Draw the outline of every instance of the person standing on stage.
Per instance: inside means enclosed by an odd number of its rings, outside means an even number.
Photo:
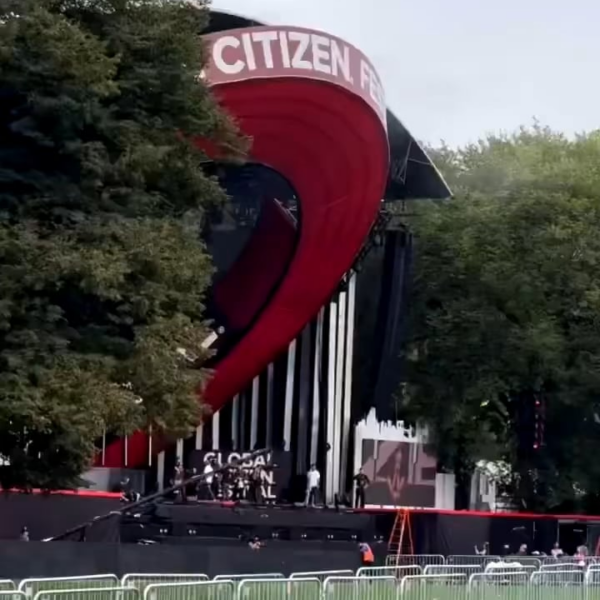
[[[201,486],[202,491],[201,498],[203,500],[214,500],[215,498],[214,492],[215,478],[215,460],[211,458],[205,465],[203,472],[204,480]]]
[[[356,484],[355,504],[355,508],[364,508],[365,504],[365,491],[366,487],[370,484],[369,478],[363,472],[362,466],[356,476],[355,474],[354,480]]]
[[[263,470],[262,465],[256,465],[252,471],[250,478],[250,490],[249,488],[251,502],[258,504],[263,504],[263,492],[262,488],[263,484]]]
[[[180,486],[176,492],[176,496],[183,502],[187,501],[186,491],[184,486],[181,486],[185,479],[185,472],[182,463],[179,458],[176,462],[173,473],[173,485]]]
[[[305,506],[315,506],[319,490],[320,480],[321,476],[315,464],[312,464],[307,474],[307,484],[305,500]]]

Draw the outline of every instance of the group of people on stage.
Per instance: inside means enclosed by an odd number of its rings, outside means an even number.
[[[266,498],[265,488],[267,472],[273,469],[275,465],[267,465],[259,464],[249,465],[235,460],[225,465],[221,465],[216,458],[211,458],[206,463],[203,470],[204,477],[191,482],[187,485],[183,486],[184,481],[194,478],[199,474],[196,468],[186,470],[179,459],[175,465],[172,478],[170,483],[175,486],[180,486],[176,493],[176,498],[181,501],[192,499],[208,501],[213,500],[230,500],[234,501],[245,500],[255,504],[263,504]],[[304,500],[305,506],[315,506],[320,503],[321,489],[321,475],[314,463],[306,474],[306,490]],[[365,507],[365,490],[371,482],[361,469],[353,478],[355,489],[354,508],[361,508]]]
[[[273,467],[266,465],[260,465],[246,466],[237,460],[222,466],[214,457],[206,463],[203,472],[204,477],[199,480],[181,488],[178,493],[179,498],[184,501],[191,498],[202,500],[247,500],[256,504],[262,504],[265,498],[265,492],[264,488],[266,471]],[[195,468],[185,471],[181,461],[177,461],[174,470],[174,475],[172,481],[173,485],[178,485],[199,474]]]
[[[304,502],[304,506],[316,506],[319,500],[321,476],[316,465],[312,464],[308,472],[306,478],[306,490]],[[353,482],[355,486],[354,508],[364,508],[365,504],[365,493],[366,489],[370,483],[368,476],[364,473],[361,467],[358,472],[353,478]]]

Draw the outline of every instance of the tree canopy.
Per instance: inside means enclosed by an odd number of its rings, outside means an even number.
[[[199,236],[199,225],[206,212],[219,207],[226,198],[215,180],[203,174],[204,154],[196,147],[198,138],[218,143],[235,156],[245,150],[235,128],[220,109],[199,76],[206,62],[200,38],[207,19],[206,5],[179,0],[1,0],[0,5],[0,453],[9,464],[0,469],[2,486],[57,488],[73,486],[93,458],[95,441],[106,431],[123,434],[148,425],[171,434],[188,432],[199,420],[198,389],[205,379],[201,344],[207,333],[202,303],[212,275],[212,263]],[[197,358],[192,366],[181,355],[181,349]]]
[[[413,224],[417,237],[417,256],[408,342],[405,351],[408,378],[402,395],[407,411],[431,425],[442,466],[455,471],[462,484],[478,459],[503,459],[512,465],[514,476],[512,495],[527,509],[583,508],[600,494],[600,465],[592,460],[600,434],[600,284],[597,274],[600,258],[600,134],[596,132],[570,139],[536,124],[513,135],[490,136],[479,143],[455,150],[444,147],[432,153],[456,195],[450,202],[419,205]]]

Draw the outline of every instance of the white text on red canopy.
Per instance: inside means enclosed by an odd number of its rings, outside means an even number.
[[[209,35],[206,39],[211,47],[211,62],[208,74],[209,81],[214,84],[254,77],[275,77],[288,76],[309,77],[327,80],[347,88],[363,97],[377,112],[385,125],[385,99],[382,84],[375,70],[363,54],[355,48],[339,39],[322,33],[303,29],[258,27]]]

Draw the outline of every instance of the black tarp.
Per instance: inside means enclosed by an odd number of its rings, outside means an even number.
[[[265,547],[258,551],[251,550],[246,543],[240,542],[236,545],[216,546],[206,542],[195,545],[149,545],[97,543],[55,542],[51,543],[33,542],[0,542],[0,578],[19,579],[30,577],[58,577],[113,573],[119,576],[129,573],[205,573],[211,576],[227,573],[254,573],[279,572],[286,574],[296,571],[312,571],[326,569],[357,569],[360,565],[360,557],[356,543],[314,543],[269,541]]]
[[[468,513],[424,513],[416,512],[411,515],[412,528],[415,539],[415,551],[419,553],[430,553],[448,555],[473,555],[475,546],[481,548],[485,542],[489,542],[491,553],[495,555],[515,554],[521,544],[527,544],[529,550],[549,553],[556,539],[558,528],[558,519],[551,517],[532,518],[498,514],[499,515]]]
[[[39,540],[57,535],[81,523],[91,520],[98,516],[120,509],[121,505],[118,498],[86,497],[76,494],[67,495],[59,494],[53,494],[47,495],[37,494],[3,493],[0,497],[0,539],[18,539],[22,527],[28,527],[30,534],[31,540]]]

